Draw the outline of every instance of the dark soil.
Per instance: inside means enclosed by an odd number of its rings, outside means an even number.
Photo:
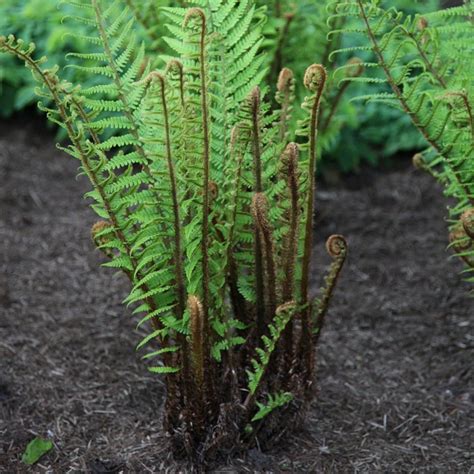
[[[233,460],[217,472],[408,472],[471,473],[474,465],[473,427],[472,330],[473,301],[460,274],[463,265],[447,253],[446,204],[439,186],[430,177],[412,170],[407,161],[388,171],[367,170],[337,186],[321,186],[319,193],[314,287],[318,288],[323,268],[328,262],[323,241],[333,232],[345,234],[352,249],[319,347],[317,397],[300,430],[270,452],[251,451],[247,456]],[[76,179],[76,163],[54,148],[53,137],[35,117],[0,123],[0,472],[190,472],[172,461],[159,427],[164,391],[161,381],[148,372],[133,350],[140,338],[129,311],[120,304],[128,289],[125,279],[100,266],[101,257],[93,248],[88,231],[95,217],[81,196],[88,187],[84,178]],[[55,448],[32,469],[19,462],[27,442],[37,435],[52,438]]]

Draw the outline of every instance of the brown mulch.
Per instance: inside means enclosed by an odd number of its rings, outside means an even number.
[[[439,186],[428,176],[412,170],[407,161],[390,170],[366,170],[336,186],[323,186],[319,189],[314,288],[319,286],[323,268],[328,262],[323,241],[332,233],[345,233],[350,245],[350,256],[325,328],[318,354],[318,395],[300,430],[270,452],[262,453],[257,448],[215,472],[411,472],[468,473],[474,469],[473,419],[473,301],[468,295],[469,286],[462,281],[462,265],[447,253],[446,204]],[[125,279],[98,265],[102,259],[91,243],[89,229],[96,218],[81,197],[88,185],[83,177],[75,179],[78,164],[54,148],[54,139],[37,118],[23,116],[0,126],[0,472],[111,472],[189,472],[189,468],[172,462],[159,427],[164,391],[160,380],[148,372],[133,348],[140,339],[133,316],[120,304],[128,289]],[[19,461],[27,443],[38,434],[54,441],[54,449],[30,469]]]

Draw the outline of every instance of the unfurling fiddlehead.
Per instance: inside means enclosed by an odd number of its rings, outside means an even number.
[[[293,104],[295,97],[295,81],[293,72],[287,68],[283,68],[278,78],[277,87],[276,100],[281,108],[279,120],[279,132],[278,137],[279,143],[283,144],[287,141],[288,133],[288,125],[291,118],[291,115]]]
[[[345,238],[341,235],[331,235],[326,242],[326,247],[328,254],[334,259],[327,275],[325,278],[325,285],[321,295],[317,301],[313,303],[314,317],[313,338],[314,344],[317,344],[323,327],[331,298],[341,271],[345,262],[347,254],[347,244]]]

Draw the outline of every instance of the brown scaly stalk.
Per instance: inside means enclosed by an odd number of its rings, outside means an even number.
[[[257,193],[253,196],[251,209],[252,213],[263,252],[265,264],[265,285],[264,283],[265,293],[266,309],[265,313],[267,321],[271,321],[275,313],[276,307],[276,274],[274,258],[274,248],[271,224],[268,219],[268,202],[266,196],[262,193]]]
[[[442,148],[428,133],[425,127],[420,122],[416,114],[411,108],[407,102],[400,88],[393,77],[388,67],[377,40],[370,24],[369,19],[365,10],[362,0],[357,0],[357,2],[361,16],[363,20],[373,50],[390,86],[404,110],[410,118],[415,126],[433,149],[441,156],[443,156],[443,152]],[[467,186],[460,179],[457,173],[455,171],[454,175],[469,202],[474,203],[474,199],[471,194]]]
[[[341,271],[345,262],[347,254],[347,244],[345,238],[341,235],[331,235],[326,242],[326,250],[333,259],[331,266],[325,280],[325,286],[319,299],[319,304],[317,308],[313,333],[313,344],[316,346],[322,330],[331,299]]]
[[[299,152],[297,144],[291,142],[286,148],[280,159],[282,163],[282,173],[285,177],[290,198],[289,220],[289,229],[287,234],[284,238],[283,245],[282,261],[283,271],[283,280],[281,283],[281,292],[283,301],[289,301],[293,296],[294,288],[295,268],[298,248],[299,210],[298,169]],[[286,368],[283,372],[287,374],[293,359],[293,338],[294,326],[292,318],[288,323],[283,336],[284,344],[284,364]]]
[[[230,292],[230,296],[234,314],[236,318],[248,324],[250,320],[247,310],[247,305],[245,300],[238,289],[238,271],[233,252],[234,235],[237,216],[239,191],[241,179],[243,158],[244,158],[244,150],[241,149],[240,141],[238,136],[240,132],[237,124],[231,131],[230,148],[231,162],[237,162],[235,187],[232,189],[231,208],[231,225],[229,230],[228,239],[227,264],[228,269],[226,273]]]
[[[265,302],[264,273],[262,247],[261,241],[258,235],[258,227],[254,223],[254,228],[255,276],[256,308],[257,330],[257,338],[264,334],[266,326],[265,309]],[[262,182],[261,143],[260,138],[260,90],[257,86],[252,92],[250,97],[252,116],[252,132],[251,136],[254,167],[254,193],[260,193],[263,191]]]
[[[310,385],[312,379],[313,367],[313,348],[311,342],[311,323],[309,303],[308,299],[309,277],[311,264],[313,237],[313,222],[317,144],[317,132],[319,112],[319,108],[327,76],[325,68],[321,65],[315,64],[308,68],[305,74],[304,81],[305,86],[311,93],[315,94],[310,113],[309,136],[309,160],[307,174],[309,182],[307,196],[305,223],[304,244],[304,250],[302,264],[302,274],[300,292],[300,305],[303,307],[301,315],[301,324],[300,353],[305,373],[304,377]]]
[[[417,27],[421,34],[421,38],[420,40],[411,32],[402,25],[401,28],[404,33],[410,38],[417,49],[423,62],[428,70],[431,74],[444,89],[446,89],[447,85],[446,81],[442,75],[435,68],[433,64],[429,59],[425,51],[421,46],[423,41],[424,31],[428,26],[428,23],[425,17],[420,17],[418,20]]]
[[[202,156],[203,174],[202,234],[201,241],[202,263],[202,273],[203,277],[202,286],[202,301],[204,324],[204,333],[203,342],[205,357],[208,358],[210,354],[210,342],[209,307],[209,257],[208,253],[209,239],[209,218],[210,208],[209,204],[210,192],[209,186],[210,176],[210,146],[209,115],[207,91],[207,82],[205,66],[206,62],[206,17],[204,11],[199,8],[193,8],[188,11],[184,21],[184,27],[186,27],[192,18],[198,18],[201,23],[200,30],[199,50],[200,62],[200,89],[203,139],[203,152]],[[210,368],[210,361],[206,360],[205,377],[206,391],[209,395],[209,399],[212,399],[213,386]]]
[[[196,401],[197,418],[201,418],[203,415],[203,399],[205,387],[204,378],[204,318],[202,305],[197,296],[193,295],[189,295],[187,304],[189,309],[190,315],[191,345],[192,364],[194,377],[194,381],[193,386],[196,388],[197,392],[191,400]]]

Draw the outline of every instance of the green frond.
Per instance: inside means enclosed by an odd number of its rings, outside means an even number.
[[[293,399],[293,394],[286,392],[278,393],[274,395],[268,394],[267,403],[256,402],[258,410],[251,420],[251,422],[262,420],[272,412],[277,409],[282,407],[287,404]]]
[[[471,163],[474,159],[474,121],[472,111],[473,82],[464,73],[466,66],[472,70],[473,46],[466,38],[471,38],[474,28],[468,16],[472,13],[472,5],[450,8],[421,16],[410,17],[393,8],[386,10],[374,1],[358,0],[350,3],[338,2],[335,7],[338,14],[352,16],[351,25],[355,22],[354,15],[358,13],[357,28],[364,31],[383,77],[373,74],[355,78],[346,78],[350,82],[381,83],[387,82],[393,92],[384,91],[364,96],[360,99],[398,105],[407,114],[438,158],[431,167],[435,176],[445,185],[446,194],[458,199],[458,205],[450,208],[450,216],[454,219],[474,203],[474,176]],[[343,28],[342,33],[349,31]]]
[[[296,312],[296,304],[287,304],[279,307],[276,312],[273,322],[269,325],[270,337],[262,336],[263,348],[256,348],[257,357],[251,360],[253,370],[247,370],[249,394],[252,396],[256,395],[270,362],[273,353],[288,323]]]

